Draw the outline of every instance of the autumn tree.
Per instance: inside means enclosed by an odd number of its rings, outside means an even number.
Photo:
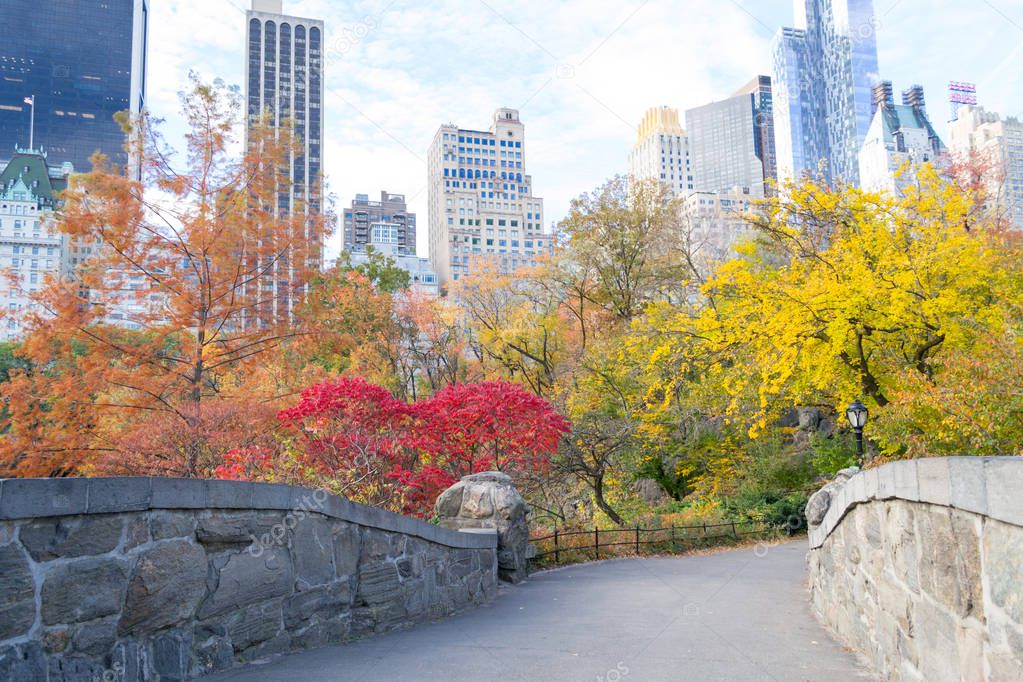
[[[194,477],[212,469],[203,435],[210,427],[210,402],[233,399],[231,374],[243,374],[256,358],[309,331],[296,324],[293,314],[320,262],[319,243],[331,231],[331,217],[304,204],[302,192],[295,191],[290,214],[278,210],[281,198],[291,192],[290,160],[301,148],[288,130],[255,126],[240,156],[235,153],[241,106],[239,93],[220,82],[204,84],[193,76],[192,89],[181,98],[188,129],[183,154],[178,158],[159,135],[157,122],[147,117],[125,122],[133,168],[119,169],[99,155],[91,172],[72,178],[57,225],[70,241],[94,246],[95,256],[80,266],[72,280],[50,280],[35,298],[39,307],[24,320],[29,333],[17,352],[32,368],[15,372],[1,390],[8,408],[7,435],[0,446],[3,473],[21,475],[62,475],[85,472],[96,462],[119,460],[121,470],[148,472],[147,458],[161,450],[160,472]],[[144,434],[149,423],[174,431],[173,444],[153,441],[149,446],[129,434]]]
[[[601,306],[616,319],[627,322],[640,313],[648,303],[660,300],[673,300],[680,294],[690,273],[675,251],[679,248],[681,233],[678,206],[666,186],[651,180],[629,180],[619,175],[591,193],[582,195],[572,202],[569,214],[559,225],[568,248],[562,259],[562,273],[572,273],[573,293]]]
[[[733,398],[732,411],[755,415],[754,432],[765,425],[769,410],[778,403],[843,405],[855,397],[866,397],[878,410],[880,422],[900,411],[886,408],[896,400],[915,400],[905,389],[912,385],[940,387],[956,376],[946,362],[952,357],[979,356],[981,348],[992,350],[1005,344],[990,345],[990,339],[1015,338],[1019,331],[1018,306],[1023,289],[1018,253],[996,228],[969,219],[976,214],[970,195],[925,164],[905,192],[897,196],[867,192],[851,187],[827,188],[808,181],[787,188],[783,198],[769,202],[762,219],[754,226],[767,240],[761,249],[747,249],[742,257],[724,265],[707,287],[718,303],[699,320],[700,331],[711,339],[719,358],[718,368],[729,365],[725,384]],[[903,450],[906,423],[888,432],[884,449],[891,454]],[[737,401],[751,394],[755,397],[752,404]],[[925,431],[928,427],[920,422],[913,428]]]

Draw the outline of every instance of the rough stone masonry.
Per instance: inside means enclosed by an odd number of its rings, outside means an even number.
[[[807,508],[810,544],[809,565],[812,601],[819,618],[887,680],[939,682],[976,681],[1007,682],[1023,679],[1023,458],[949,457],[896,462],[861,472],[846,471],[811,499]]]
[[[342,641],[445,615],[486,601],[495,594],[497,580],[496,533],[461,533],[312,490],[280,485],[156,478],[119,479],[11,479],[0,481],[0,679],[20,682],[185,680],[278,652]]]

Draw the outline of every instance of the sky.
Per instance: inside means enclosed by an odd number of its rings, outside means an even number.
[[[339,214],[359,192],[378,198],[381,190],[404,194],[417,217],[419,255],[427,255],[426,153],[435,132],[442,123],[487,130],[497,107],[516,107],[526,128],[526,171],[533,176],[534,194],[544,198],[547,224],[563,218],[573,198],[627,169],[628,154],[645,109],[663,104],[683,110],[725,98],[757,74],[771,74],[770,39],[779,27],[793,25],[793,5],[777,0],[284,0],[285,13],[325,20],[324,170],[327,189]],[[1023,117],[1023,0],[874,0],[875,26],[881,77],[893,82],[896,93],[915,83],[923,84],[933,125],[946,138],[948,80],[976,82],[980,105],[1002,114]],[[243,86],[245,58],[245,13],[250,0],[151,0],[148,107],[166,121],[164,132],[173,143],[183,134],[177,94],[186,87],[190,68],[208,80],[218,77]],[[341,249],[339,233],[326,245],[328,261]]]

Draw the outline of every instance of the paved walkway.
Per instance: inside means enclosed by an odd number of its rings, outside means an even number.
[[[493,603],[449,619],[348,644],[307,651],[240,668],[206,679],[219,681],[282,682],[453,680],[646,682],[651,681],[808,681],[840,682],[873,679],[814,621],[803,584],[806,540],[781,545],[702,556],[615,560],[573,566],[536,574],[520,586],[503,588]]]

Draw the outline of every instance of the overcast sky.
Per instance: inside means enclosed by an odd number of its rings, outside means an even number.
[[[438,126],[445,121],[476,129],[488,129],[494,108],[517,107],[526,126],[527,166],[537,195],[544,198],[547,223],[563,218],[571,198],[624,170],[636,127],[647,107],[665,104],[682,110],[726,97],[758,73],[771,74],[769,42],[777,27],[793,24],[792,4],[777,0],[284,0],[284,12],[326,21],[324,163],[328,190],[339,212],[358,192],[377,196],[381,190],[405,194],[418,215],[420,255],[426,255],[426,150]],[[976,81],[981,104],[1002,114],[1023,116],[1023,0],[875,0],[880,76],[893,81],[896,92],[916,82],[925,85],[929,113],[940,134],[947,132],[947,80]],[[149,108],[167,121],[166,133],[173,141],[181,132],[177,92],[185,87],[188,69],[242,86],[246,0],[151,0]],[[327,247],[331,259],[341,246],[337,235]]]

